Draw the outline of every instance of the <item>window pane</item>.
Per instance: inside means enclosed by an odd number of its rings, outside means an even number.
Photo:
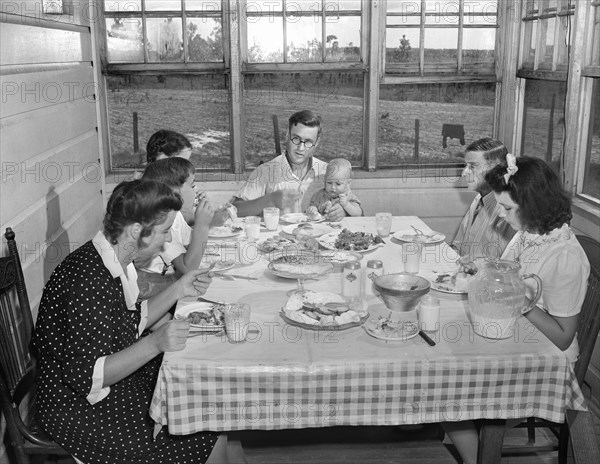
[[[186,11],[200,11],[209,13],[212,12],[221,11],[221,4],[220,0],[185,0],[185,5]]]
[[[183,61],[182,18],[146,18],[148,50],[148,58],[149,62],[176,62]]]
[[[462,56],[464,65],[483,64],[488,65],[494,63],[494,59],[495,39],[496,29],[485,28],[487,29],[470,28],[463,31],[463,47]]]
[[[425,29],[425,41],[424,45],[425,51],[425,64],[452,64],[456,66],[457,62],[458,29]]]
[[[590,65],[595,66],[600,66],[600,6],[594,8],[594,26],[592,34],[593,39],[592,42],[592,55]]]
[[[326,54],[326,61],[360,61],[360,28],[361,18],[352,16],[348,17],[343,16],[334,22],[326,21]]]
[[[217,20],[209,18],[191,18],[187,17],[187,30],[188,52],[189,60],[198,62],[223,62],[223,45],[221,20]]]
[[[108,61],[112,63],[129,62],[144,62],[144,57],[142,27],[142,20],[140,16],[139,18],[106,18],[107,44],[107,54]]]
[[[555,38],[556,18],[549,18],[540,20],[540,27],[545,28],[545,39],[541,39],[543,40],[542,46],[545,47],[540,51],[541,53],[539,65],[540,69],[552,69]]]
[[[325,12],[327,13],[334,12],[340,10],[348,10],[361,11],[361,0],[325,0]]]
[[[421,9],[421,4],[420,0],[388,0],[387,5],[387,12],[402,13],[407,14],[416,13],[420,13]]]
[[[243,3],[242,5],[243,11],[250,13],[261,13],[266,14],[270,12],[281,12],[283,7],[283,0],[251,0],[253,1]]]
[[[589,135],[587,147],[585,170],[583,188],[583,193],[594,197],[600,200],[600,79],[595,79],[591,107],[590,118]]]
[[[524,23],[525,30],[524,39],[523,56],[523,60],[522,67],[526,69],[534,69],[535,57],[536,42],[537,32],[537,21],[528,21]]]
[[[286,0],[286,12],[289,14],[293,14],[303,12],[322,12],[322,4],[321,0]]]
[[[105,12],[120,12],[137,11],[141,11],[141,0],[105,0]]]
[[[244,99],[245,129],[244,138],[248,167],[255,167],[262,161],[268,161],[275,156],[273,128],[270,115],[277,114],[282,153],[285,149],[289,117],[295,112],[304,109],[309,109],[321,115],[323,122],[323,130],[320,143],[314,156],[325,161],[342,156],[357,166],[361,165],[362,141],[362,124],[364,81],[363,73],[337,73],[320,73],[246,74],[244,81],[245,95]]]
[[[574,27],[569,27],[569,22],[573,19],[563,16],[558,18],[558,22],[560,29],[558,42],[556,46],[558,47],[557,56],[557,68],[567,69],[568,65],[569,55],[571,44],[573,40]]]
[[[558,0],[546,0],[545,4],[543,4],[543,9],[542,14],[550,14],[555,13],[557,12]]]
[[[458,25],[459,19],[459,4],[458,0],[426,0],[425,9],[426,15],[425,24],[446,25]]]
[[[420,31],[417,29],[388,29],[386,32],[386,63],[419,63],[419,51]]]
[[[267,17],[249,17],[247,25],[248,43],[248,61],[252,63],[261,62],[283,62],[283,19],[280,17],[269,16]]]
[[[526,16],[530,16],[539,14],[539,5],[541,0],[525,0],[527,1],[526,6]]]
[[[159,129],[170,129],[184,134],[192,143],[193,149],[191,160],[197,168],[214,168],[229,169],[231,165],[230,149],[228,95],[225,85],[226,79],[221,75],[191,75],[147,76],[137,75],[120,77],[107,75],[108,93],[109,132],[111,149],[111,163],[113,168],[129,168],[142,166],[146,159],[146,144],[150,136]],[[137,117],[137,132],[134,128],[134,112]]]
[[[322,61],[322,30],[321,26],[322,22],[321,18],[316,16],[312,17],[287,16],[286,20],[287,24],[287,62],[318,62]]]
[[[181,0],[145,0],[145,11],[181,11]]]
[[[419,16],[388,16],[386,20],[388,25],[402,25],[400,26],[409,25],[421,25],[421,20]]]
[[[550,163],[558,172],[564,133],[564,114],[567,84],[563,82],[559,82],[527,79],[525,90],[522,139],[522,148],[521,153],[528,156],[532,156],[544,159]]]
[[[380,85],[378,146],[377,165],[390,166],[406,163],[423,163],[428,164],[451,163],[463,163],[461,156],[469,143],[480,138],[492,135],[495,97],[495,84],[491,83],[444,84]],[[446,138],[442,134],[444,125],[450,125],[454,127],[446,127]],[[415,150],[418,145],[418,152],[415,158]],[[464,136],[461,141],[462,129]]]
[[[497,14],[497,0],[486,1],[478,0],[464,0],[464,14],[477,13],[483,13],[490,16],[489,22],[494,25],[495,21],[495,18]]]

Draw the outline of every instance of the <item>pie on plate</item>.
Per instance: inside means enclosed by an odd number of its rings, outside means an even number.
[[[321,224],[301,223],[303,224],[283,226],[282,230],[283,232],[298,239],[311,238],[317,238],[332,231],[332,228],[326,225]]]
[[[402,230],[394,233],[392,236],[394,239],[405,242],[430,244],[442,242],[445,239],[445,235],[441,233],[433,231],[429,233],[418,234],[413,231],[415,230]]]
[[[368,318],[367,303],[362,299],[352,300],[349,304],[341,295],[328,292],[307,292],[301,295],[295,294],[291,295],[281,311],[281,316],[287,323],[312,330],[328,329],[333,330],[342,330],[360,325]]]
[[[313,253],[299,253],[284,254],[275,258],[269,263],[268,268],[272,273],[280,277],[297,279],[298,278],[312,276],[319,276],[331,271],[334,266],[330,263],[326,262],[317,255]]]
[[[415,337],[419,331],[417,325],[414,321],[399,321],[393,320],[388,317],[379,316],[376,320],[372,319],[367,321],[363,326],[364,330],[370,335],[376,338],[384,340],[397,340],[404,341]]]

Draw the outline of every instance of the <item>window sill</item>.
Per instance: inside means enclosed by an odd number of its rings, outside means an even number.
[[[598,219],[600,218],[600,201],[586,195],[578,195],[573,198],[573,212],[593,222],[598,223]]]

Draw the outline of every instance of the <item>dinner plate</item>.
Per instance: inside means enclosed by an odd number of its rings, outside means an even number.
[[[328,250],[338,250],[335,246],[335,243],[341,231],[337,230],[317,238],[317,242],[324,248]],[[339,250],[341,251],[352,251],[356,253],[366,253],[371,251],[384,244],[382,243],[377,243],[375,244],[371,244],[367,249],[361,250]]]
[[[270,262],[267,268],[273,274],[279,277],[291,279],[312,279],[320,277],[332,271],[333,269],[333,264],[324,262],[319,263],[319,267],[317,271],[313,273],[309,274],[304,274],[285,271],[279,270],[274,268],[274,263]]]
[[[438,232],[432,231],[429,233],[420,234],[416,234],[414,230],[401,230],[396,232],[392,236],[393,238],[400,241],[414,243],[433,244],[442,242],[445,238],[444,234]]]
[[[465,291],[460,291],[455,289],[454,284],[451,279],[455,272],[446,272],[438,271],[432,270],[434,271],[422,271],[418,274],[429,280],[431,285],[431,289],[445,293],[454,294],[458,294],[463,295],[468,293]]]
[[[234,237],[242,233],[242,228],[238,226],[221,226],[219,227],[213,227],[209,229],[208,234],[208,238],[227,238]]]
[[[294,224],[282,227],[282,231],[286,234],[296,237],[294,233],[298,229],[297,235],[303,237],[318,238],[325,234],[332,232],[333,229],[329,226],[322,224],[318,224],[305,223],[301,224]]]
[[[349,329],[353,327],[358,327],[362,325],[369,317],[369,312],[362,316],[359,322],[354,322],[343,324],[330,324],[324,325],[304,323],[299,321],[296,321],[287,317],[285,313],[281,310],[280,315],[285,322],[289,324],[309,330],[325,330],[332,331],[345,330]]]
[[[412,321],[404,321],[404,324],[408,324],[413,326],[409,332],[401,332],[401,335],[387,335],[377,330],[377,321],[370,320],[366,322],[362,326],[366,333],[371,336],[378,339],[388,341],[406,341],[415,337],[418,335],[418,328],[416,322]]]
[[[235,260],[231,259],[226,260],[218,256],[208,255],[210,256],[205,256],[199,268],[202,269],[210,266],[214,261],[215,265],[211,270],[216,271],[220,272],[223,271],[228,270],[234,267],[236,263]]]
[[[310,222],[315,222],[315,223],[324,221],[326,217],[321,217],[321,219],[315,220],[310,220],[308,216],[304,213],[287,213],[289,214],[284,214],[280,216],[281,220],[289,224],[296,224]]]
[[[186,318],[191,313],[196,311],[201,312],[208,312],[213,311],[214,304],[203,302],[195,302],[176,309],[175,318]],[[190,333],[194,332],[211,333],[218,333],[224,330],[225,328],[224,322],[217,324],[190,324]]]
[[[349,262],[357,261],[361,261],[363,259],[363,255],[357,252],[342,250],[323,250],[319,254],[323,257],[324,262],[330,262],[334,265],[343,265]]]

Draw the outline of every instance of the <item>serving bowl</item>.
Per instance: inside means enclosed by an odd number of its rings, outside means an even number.
[[[384,303],[389,310],[400,312],[406,312],[414,310],[422,296],[428,293],[430,289],[430,282],[424,278],[413,274],[405,273],[395,273],[393,274],[385,274],[376,278],[373,285],[377,295]]]

